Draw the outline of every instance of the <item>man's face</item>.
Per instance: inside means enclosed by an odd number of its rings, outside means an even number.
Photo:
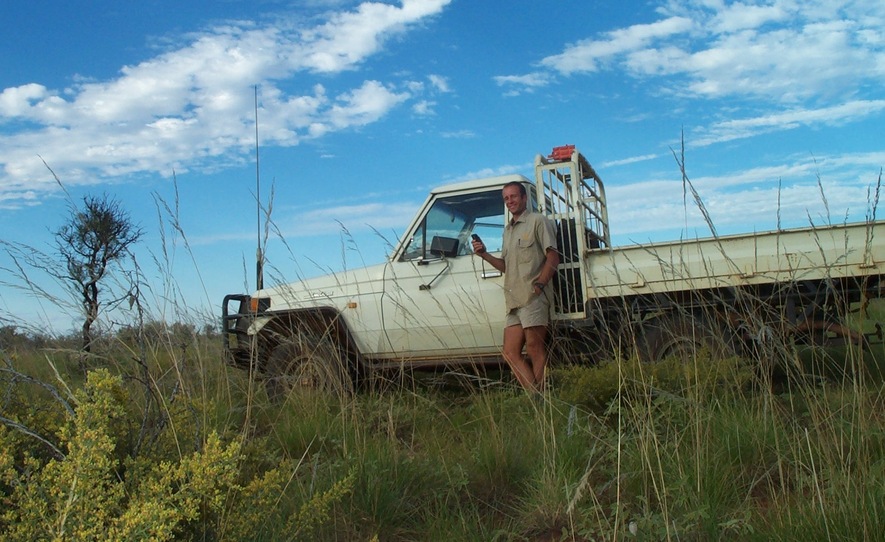
[[[520,215],[526,210],[527,204],[527,195],[523,195],[518,186],[505,186],[502,192],[505,205],[512,215]]]

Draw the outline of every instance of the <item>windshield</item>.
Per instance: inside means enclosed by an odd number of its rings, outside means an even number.
[[[484,192],[445,197],[437,199],[412,233],[410,241],[399,259],[404,260],[431,258],[440,256],[430,254],[429,249],[434,237],[457,240],[457,255],[471,254],[470,236],[475,233],[481,237],[490,253],[501,251],[504,222],[504,209],[500,189],[495,189]]]

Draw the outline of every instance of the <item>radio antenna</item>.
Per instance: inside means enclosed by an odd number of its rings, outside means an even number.
[[[259,149],[259,133],[258,110],[258,85],[254,85],[254,105],[255,127],[255,153],[256,175],[256,192],[257,214],[257,240],[256,263],[256,285],[258,290],[263,289],[263,260],[264,260],[261,241],[261,216],[262,212],[261,207],[260,184]]]

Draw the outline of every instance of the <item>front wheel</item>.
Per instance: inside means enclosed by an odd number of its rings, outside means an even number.
[[[299,333],[294,336],[283,339],[271,352],[265,368],[265,384],[268,395],[274,399],[283,397],[293,390],[310,390],[339,397],[344,397],[353,392],[353,382],[348,370],[347,359],[337,344],[333,342],[329,336],[320,336],[309,333]]]

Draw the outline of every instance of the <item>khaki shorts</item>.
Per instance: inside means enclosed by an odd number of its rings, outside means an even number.
[[[506,316],[505,323],[505,327],[509,327],[515,325],[520,325],[524,328],[540,326],[546,326],[549,322],[549,316],[550,302],[546,295],[533,296],[529,303],[522,307],[512,309]]]

